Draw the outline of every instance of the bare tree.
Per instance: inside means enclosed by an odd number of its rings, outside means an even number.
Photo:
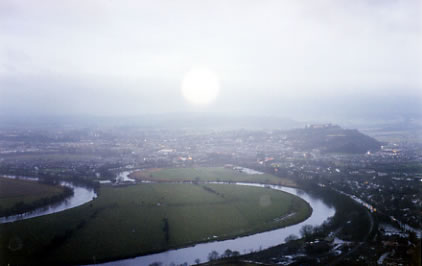
[[[305,238],[306,241],[309,241],[311,239],[313,231],[314,231],[314,229],[312,225],[305,225],[300,229],[300,233],[303,238]]]
[[[298,238],[296,235],[292,234],[288,236],[285,238],[285,241],[286,243],[293,240],[297,240]]]
[[[208,256],[209,261],[216,260],[220,257],[219,256],[218,252],[214,250],[215,251],[210,252]]]

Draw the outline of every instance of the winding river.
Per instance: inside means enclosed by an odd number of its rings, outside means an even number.
[[[197,244],[189,247],[171,250],[159,253],[104,263],[103,265],[148,265],[155,262],[160,262],[164,265],[168,265],[172,263],[179,264],[185,263],[194,264],[197,258],[202,262],[208,261],[208,256],[211,251],[216,251],[221,254],[228,249],[245,254],[250,252],[275,246],[284,243],[284,239],[288,236],[292,234],[299,236],[302,226],[307,225],[317,226],[322,224],[327,219],[335,214],[335,209],[327,205],[321,200],[310,195],[302,190],[293,188],[280,186],[238,182],[236,185],[245,186],[264,187],[287,192],[297,196],[309,203],[313,210],[311,216],[303,222],[283,228],[277,229],[248,236],[240,237],[234,239]],[[7,223],[55,213],[79,206],[88,202],[98,196],[94,190],[72,184],[68,182],[61,182],[61,185],[71,187],[74,191],[74,195],[60,203],[55,204],[26,213],[7,217],[0,217],[0,223]],[[34,178],[18,177],[25,180],[38,181]],[[14,176],[5,176],[8,178],[18,178]],[[211,182],[214,183],[224,183],[222,182]]]
[[[41,216],[55,213],[59,212],[79,206],[88,202],[92,200],[98,196],[93,189],[88,188],[76,185],[72,183],[61,181],[60,185],[69,187],[73,189],[74,193],[73,195],[63,201],[33,210],[33,211],[11,216],[5,217],[0,217],[0,223],[8,223],[17,221]],[[38,181],[38,178],[30,177],[20,177],[8,175],[5,178],[18,179],[32,181]]]
[[[212,251],[217,251],[220,255],[226,250],[239,251],[242,255],[250,252],[275,246],[284,243],[284,239],[291,234],[300,235],[300,229],[305,225],[319,226],[327,219],[335,214],[335,209],[327,205],[319,199],[314,197],[299,189],[292,188],[274,185],[270,185],[246,183],[239,182],[234,184],[245,186],[265,187],[290,193],[303,199],[310,204],[313,210],[311,216],[303,222],[283,228],[273,230],[228,240],[218,241],[203,243],[188,247],[132,258],[109,262],[101,265],[148,265],[156,262],[160,262],[164,265],[168,265],[172,263],[181,264],[186,262],[189,264],[195,264],[195,260],[198,259],[202,262],[208,261],[208,254]]]

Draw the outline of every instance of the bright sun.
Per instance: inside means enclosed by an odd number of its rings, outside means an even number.
[[[183,95],[186,100],[194,104],[201,105],[208,104],[215,100],[218,95],[219,91],[219,80],[217,75],[209,69],[200,67],[202,68],[194,68],[187,72],[184,77],[182,83],[181,87]]]

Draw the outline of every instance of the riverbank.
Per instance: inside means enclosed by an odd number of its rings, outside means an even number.
[[[227,182],[229,183],[242,182],[275,185],[279,185],[289,187],[298,187],[296,183],[290,179],[278,177],[266,173],[255,171],[251,169],[235,166],[228,167],[206,167],[184,168],[165,168],[161,169],[159,168],[139,170],[133,170],[128,175],[132,181],[145,182],[143,181],[156,182],[193,182],[197,183],[204,182]]]
[[[73,194],[73,190],[69,188],[57,185],[53,185],[36,182],[29,180],[14,179],[0,176],[0,217],[21,214],[32,211],[38,208],[62,201]]]
[[[62,181],[57,184],[62,187],[66,190],[73,192],[66,197],[58,199],[54,198],[54,202],[48,202],[43,200],[39,202],[41,205],[29,211],[13,215],[5,216],[0,217],[0,224],[6,223],[10,223],[14,222],[33,218],[43,216],[50,214],[56,213],[82,205],[92,200],[97,197],[97,193],[94,190],[87,187],[77,185],[69,182]],[[21,179],[18,181],[32,182],[31,185],[36,185],[39,180],[37,178],[29,177],[7,176],[8,180]]]
[[[240,254],[245,254],[275,246],[284,243],[284,239],[291,234],[299,235],[301,228],[305,225],[319,226],[330,217],[334,216],[335,209],[329,206],[317,197],[310,195],[299,189],[273,185],[244,183],[238,183],[238,185],[250,186],[254,186],[284,191],[297,196],[309,203],[313,211],[310,217],[304,221],[297,224],[278,229],[222,241],[217,241],[202,243],[189,247],[166,251],[159,253],[147,255],[105,263],[102,265],[148,265],[157,262],[162,263],[162,265],[181,264],[185,263],[194,264],[198,261],[204,262],[208,261],[209,254],[214,251],[221,255],[228,249],[236,251]]]
[[[26,253],[27,249],[34,252],[26,257],[27,261],[38,261],[44,263],[69,263],[76,264],[93,262],[91,254],[95,254],[95,262],[125,258],[137,255],[141,252],[154,252],[192,245],[196,243],[235,238],[241,235],[253,234],[301,221],[309,216],[307,205],[304,201],[289,194],[267,189],[230,184],[209,184],[205,185],[183,184],[142,184],[124,187],[101,187],[101,196],[91,203],[68,211],[12,224],[2,227],[5,241],[1,244],[3,253],[8,259],[6,263],[25,263],[24,259],[17,255]],[[23,249],[12,252],[8,249],[9,242],[15,233],[25,231],[25,228],[32,228],[32,236],[25,236]],[[278,219],[293,212],[297,214],[284,220]],[[168,221],[168,237],[164,229],[165,220]],[[38,236],[34,232],[43,233],[42,237]]]

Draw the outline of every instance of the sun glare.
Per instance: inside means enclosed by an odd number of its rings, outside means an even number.
[[[219,91],[220,86],[218,76],[212,71],[206,68],[194,68],[187,72],[184,76],[181,87],[184,98],[188,101],[194,104],[201,105],[208,104],[212,102],[217,98]]]

